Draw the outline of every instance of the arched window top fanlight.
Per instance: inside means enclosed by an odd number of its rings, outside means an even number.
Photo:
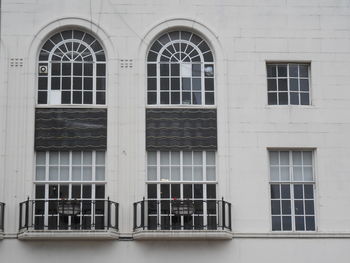
[[[106,60],[105,53],[101,45],[97,39],[88,33],[78,30],[68,30],[57,33],[49,38],[42,47],[39,56],[39,66],[38,73],[39,77],[38,86],[38,104],[60,105],[64,104],[91,105],[105,104],[106,76]]]
[[[206,41],[197,35],[193,33],[185,31],[173,31],[164,34],[154,41],[149,51],[147,60],[148,64],[147,70],[148,80],[148,105],[214,105],[214,60],[212,52]]]

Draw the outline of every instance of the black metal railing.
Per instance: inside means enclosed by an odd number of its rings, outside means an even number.
[[[19,230],[22,231],[28,230],[32,231],[63,230],[73,230],[77,231],[90,230],[105,230],[112,229],[118,231],[118,213],[119,204],[109,200],[29,200],[20,203],[20,207]]]
[[[3,232],[4,230],[4,218],[5,204],[0,202],[0,231]]]
[[[134,230],[205,230],[231,230],[231,204],[223,200],[159,200],[145,200],[134,203]]]

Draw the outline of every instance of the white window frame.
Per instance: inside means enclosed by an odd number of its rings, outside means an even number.
[[[315,172],[314,149],[268,149],[269,159],[269,180],[270,204],[271,226],[271,232],[315,232],[317,229],[316,206],[316,195]],[[283,214],[282,207],[282,200],[290,200],[290,204],[291,214]],[[283,230],[283,221],[282,216],[291,216],[291,229]],[[271,218],[281,216],[281,229],[277,230],[273,230],[273,219]],[[281,185],[288,185],[290,193],[290,198],[282,198]],[[296,217],[304,217],[304,230],[300,230],[296,229]],[[296,185],[301,185],[303,190],[303,198],[298,198],[295,197],[294,189]],[[313,201],[313,214],[306,214],[305,207],[305,201]],[[298,152],[301,152],[301,165],[295,165],[293,162],[293,154]],[[312,186],[313,198],[305,198],[304,186]],[[295,201],[303,201],[303,214],[297,214],[296,212]],[[306,230],[306,217],[313,217],[314,229]],[[280,164],[280,152],[288,153],[288,164]],[[279,194],[279,198],[272,198],[272,186],[279,185],[280,192]],[[272,201],[280,201],[279,206],[280,214],[273,214],[273,208]],[[279,168],[279,180],[272,180],[271,176],[272,174],[272,168]],[[302,179],[294,180],[294,170],[294,169],[301,168],[302,174]],[[271,164],[271,153],[278,153],[279,164]],[[305,152],[311,154],[311,164],[304,164],[303,156]],[[312,171],[312,179],[306,179],[304,170],[311,167]],[[281,179],[282,169],[289,172],[289,180],[285,180]]]
[[[68,30],[57,33],[47,40],[41,49],[40,54],[48,54],[48,59],[39,59],[38,64],[38,78],[37,105],[41,106],[48,105],[78,105],[82,106],[86,105],[91,106],[102,106],[106,105],[107,95],[106,97],[107,85],[107,68],[106,61],[97,59],[96,53],[105,55],[103,47],[97,39],[88,33],[77,30]],[[71,38],[65,39],[62,33],[70,31],[73,37],[74,32],[79,32],[83,34],[82,39]],[[82,64],[82,74],[75,76],[73,72],[73,64]],[[60,88],[53,91],[51,82],[52,78],[58,78],[60,81]],[[63,75],[62,65],[67,63],[71,64],[70,75]],[[61,99],[63,92],[70,92],[70,103],[62,103]],[[92,75],[84,75],[84,64],[92,64]],[[92,79],[92,90],[84,90],[84,79]],[[81,92],[81,103],[73,103],[73,92]],[[60,65],[60,74],[56,75],[52,75],[52,64],[54,63]],[[74,77],[81,79],[81,89],[73,89],[73,81]],[[92,103],[84,103],[84,93],[92,93]],[[63,78],[70,78],[70,89],[67,88],[63,89]],[[40,79],[46,79],[47,85],[47,90],[40,89]],[[97,79],[104,79],[104,89],[102,90],[97,87]],[[97,69],[98,65],[104,65],[104,75],[97,75]],[[104,95],[104,103],[97,103],[97,94],[101,94]],[[61,54],[61,60],[52,60],[53,56],[59,57],[54,53],[58,50]],[[40,95],[46,93],[46,103],[40,103]],[[69,46],[77,43],[77,51],[69,51]],[[82,40],[87,36],[94,39],[90,44],[89,44]],[[48,41],[54,46],[49,50],[43,49]],[[72,54],[77,54],[83,60],[75,60],[74,58],[68,57]],[[94,51],[92,47],[96,42],[102,49]],[[61,39],[62,40],[57,43],[53,40],[56,35],[60,35]],[[92,56],[92,60],[84,61],[84,57]],[[66,52],[60,49],[63,44],[67,50]],[[47,72],[43,74],[42,67],[46,68]],[[79,51],[80,46],[83,46],[83,49]],[[90,52],[87,54],[83,54],[86,52]]]
[[[50,164],[50,154],[54,151],[47,151],[45,152],[36,152],[36,168],[41,167],[45,168],[45,180],[37,180],[37,171],[34,183],[34,196],[36,197],[37,186],[44,186],[44,198],[35,198],[35,200],[41,201],[45,201],[44,214],[44,226],[48,226],[48,219],[50,215],[49,212],[49,201],[70,200],[74,199],[72,195],[73,190],[73,186],[80,186],[80,198],[75,199],[81,201],[87,200],[96,201],[101,201],[105,200],[106,192],[105,167],[105,151],[68,151],[54,152],[58,153],[58,161],[55,165]],[[58,167],[58,174],[59,176],[61,167],[69,167],[69,180],[50,180],[49,175],[50,171],[50,167]],[[72,180],[72,170],[74,166],[81,168],[81,178],[83,178],[83,173],[84,167],[91,167],[92,171],[92,180]],[[59,190],[63,186],[68,186],[68,197],[61,198],[59,191],[57,197],[53,198],[49,197],[50,190],[50,186],[57,186]],[[62,152],[69,154],[69,163],[62,165],[60,160]],[[73,153],[80,153],[81,159],[81,165],[73,164]],[[104,186],[104,197],[96,197],[96,186]],[[91,186],[90,198],[83,197],[83,186]],[[87,152],[91,153],[91,164],[84,164],[83,154]],[[96,179],[96,168],[104,168],[103,176],[103,180]],[[103,164],[96,164],[96,152],[103,153]],[[45,163],[38,164],[38,153],[45,154]],[[71,224],[71,217],[69,217],[69,227]],[[92,221],[93,214],[92,212],[90,215]],[[93,209],[93,204],[91,201],[91,209]],[[33,213],[34,218],[38,215]],[[59,226],[59,216],[57,223]],[[104,216],[102,215],[93,215],[96,216]],[[82,220],[81,216],[80,220]]]
[[[179,200],[190,200],[197,201],[195,200],[203,201],[203,225],[207,225],[207,217],[208,215],[207,202],[217,200],[218,193],[217,192],[217,185],[218,183],[216,177],[216,152],[214,151],[155,151],[156,155],[156,165],[151,165],[152,167],[157,166],[157,180],[148,180],[148,173],[146,180],[146,186],[147,200],[152,201],[167,201],[176,200],[171,197],[171,185],[180,185],[180,196]],[[175,152],[180,153],[180,163],[174,166],[180,167],[180,180],[167,180],[161,179],[161,167],[168,167],[171,172],[171,153]],[[192,167],[192,179],[193,177],[195,167],[201,167],[203,175],[203,180],[183,180],[183,169],[186,168]],[[157,189],[157,198],[148,198],[148,185],[156,185]],[[198,198],[194,197],[194,185],[202,185],[203,193],[203,198]],[[215,174],[215,180],[206,180],[206,167],[214,168]],[[161,152],[165,152],[169,153],[169,165],[161,165]],[[184,198],[184,185],[191,185],[192,189],[192,198]],[[215,185],[215,198],[208,198],[207,189],[207,185]],[[161,189],[162,185],[169,185],[169,197],[161,197]],[[188,164],[189,165],[184,164],[184,153],[192,153],[192,165]],[[194,153],[202,153],[202,164],[200,165],[198,164],[194,165]],[[214,164],[208,164],[206,156],[208,152],[214,155]],[[158,214],[154,215],[149,215],[160,217],[164,216],[161,212],[161,204],[159,204],[160,209]],[[181,216],[181,225],[184,225],[184,218],[185,217]],[[149,166],[148,159],[147,161],[147,169]],[[172,217],[170,217],[170,225],[172,221]],[[215,215],[218,215],[218,210]],[[149,153],[147,152],[147,158]]]
[[[147,106],[162,106],[193,107],[204,106],[215,107],[215,60],[211,61],[205,61],[204,54],[209,53],[214,54],[205,40],[193,33],[182,31],[175,31],[179,33],[180,39],[172,39],[170,35],[172,32],[166,33],[153,42],[152,47],[154,43],[157,43],[163,47],[157,52],[149,50],[149,53],[157,53],[157,57],[156,61],[147,61],[147,65],[156,65],[156,75],[151,75],[148,71],[147,75],[148,79],[156,79],[156,91],[147,89]],[[160,65],[164,64],[168,65],[169,73],[167,76],[160,76]],[[182,91],[182,80],[186,78],[190,79],[190,90]],[[192,76],[192,65],[200,65],[201,69],[200,76]],[[172,76],[171,71],[171,65],[178,64],[179,66],[179,76]],[[165,91],[161,91],[161,79],[168,79],[169,90]],[[205,79],[212,79],[213,85],[213,90],[206,90],[205,85]],[[161,103],[161,93],[169,93],[169,103]],[[179,90],[175,90],[171,88],[172,79],[179,79]],[[194,79],[200,79],[201,89],[197,90],[192,89]],[[179,103],[172,103],[171,95],[179,92]],[[156,102],[149,105],[148,98],[149,94],[156,94]],[[190,92],[190,102],[183,103],[183,93],[187,92]],[[201,103],[194,103],[194,93],[201,93]],[[186,45],[184,52],[176,51],[175,45]],[[182,71],[185,65],[189,65],[191,69],[191,74],[189,75]],[[213,103],[206,103],[206,95],[212,94],[213,98]],[[191,54],[194,50],[199,54],[192,57],[194,58],[199,57],[200,61],[192,61]],[[199,47],[202,43],[208,46],[209,50],[202,52]],[[191,34],[188,40],[182,38],[181,33]],[[196,44],[191,41],[193,36],[202,40]],[[162,43],[162,39],[165,35],[169,38],[170,42],[166,43]],[[186,55],[184,58],[179,59],[174,56],[180,53]],[[167,57],[170,61],[161,61],[162,56]],[[186,53],[189,46],[192,50],[187,55]],[[164,52],[172,55],[170,56],[165,55]],[[211,67],[212,73],[208,72]],[[184,61],[188,58],[191,61]]]
[[[267,104],[270,106],[287,106],[285,105],[294,106],[310,106],[312,102],[311,97],[311,63],[305,62],[277,62],[279,63],[273,62],[266,62],[266,71],[269,66],[276,66],[276,77],[269,77],[267,73]],[[279,79],[287,79],[287,91],[279,91],[278,82]],[[287,93],[288,99],[288,104],[280,104],[279,97],[279,93]],[[287,76],[278,76],[278,66],[287,66]],[[292,91],[290,87],[290,79],[297,79],[298,83],[298,91]],[[308,77],[300,77],[300,66],[308,66]],[[298,66],[298,77],[290,76],[290,66]],[[301,84],[301,80],[308,80],[308,91],[300,91]],[[269,104],[269,94],[276,94],[277,98],[277,104]],[[291,93],[298,93],[298,104],[291,104]],[[269,80],[276,80],[276,91],[269,90]],[[308,94],[309,99],[307,104],[301,104],[301,94]]]

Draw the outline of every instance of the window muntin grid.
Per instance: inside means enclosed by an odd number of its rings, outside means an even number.
[[[105,182],[105,152],[101,151],[76,151],[58,152],[49,151],[45,152],[36,152],[36,175],[35,182],[96,182]]]
[[[48,152],[36,152],[36,177],[34,182],[35,186],[35,195],[34,224],[36,229],[44,229],[44,225],[49,229],[69,229],[73,227],[91,229],[93,222],[96,229],[104,227],[104,220],[105,178],[105,152],[98,151],[64,152]],[[81,200],[80,205],[81,212],[73,216],[63,216],[58,213],[56,200],[73,200]]]
[[[99,41],[89,34],[78,30],[67,30],[56,34],[46,41],[41,50],[39,55],[38,92],[38,104],[60,105],[62,104],[73,105],[104,105],[106,100],[106,60],[104,51]]]
[[[270,180],[271,202],[272,230],[275,231],[315,231],[315,218],[314,197],[315,187],[313,167],[313,151],[269,151],[270,163]]]
[[[173,31],[163,35],[154,42],[151,47],[148,54],[147,73],[148,78],[147,87],[147,101],[148,105],[214,105],[214,61],[212,52],[206,42],[201,38],[195,34],[185,31]]]
[[[209,151],[159,151],[155,152],[147,152],[147,182],[153,181],[164,182],[168,181],[175,182],[185,182],[183,181],[192,182],[216,182],[216,176],[215,171],[216,169],[215,152]]]
[[[269,63],[266,65],[267,69],[267,80],[268,102],[269,105],[310,105],[310,64],[290,63],[279,63],[277,64]]]
[[[215,171],[216,167],[215,152],[209,151],[157,151],[157,152],[147,152],[147,177],[148,221],[148,229],[154,229],[161,228],[167,225],[172,225],[173,228],[181,225],[186,229],[201,229],[205,224],[215,229],[217,220],[216,199],[217,195],[216,190],[216,178]],[[197,212],[188,216],[176,216],[171,213],[172,205],[172,200],[192,200]],[[160,226],[157,226],[157,220],[160,220]]]

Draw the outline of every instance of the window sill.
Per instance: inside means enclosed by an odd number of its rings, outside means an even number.
[[[167,230],[140,230],[133,233],[133,239],[136,240],[231,240],[233,236],[232,232],[225,230]]]
[[[115,240],[119,239],[119,233],[112,230],[102,231],[104,230],[98,231],[64,231],[60,230],[58,231],[52,230],[50,231],[25,231],[18,234],[18,239],[21,240]]]
[[[36,104],[35,108],[90,108],[96,108],[107,109],[107,105],[98,105],[90,104],[82,105],[70,104],[72,105],[64,104],[52,104],[54,105],[46,104]]]

